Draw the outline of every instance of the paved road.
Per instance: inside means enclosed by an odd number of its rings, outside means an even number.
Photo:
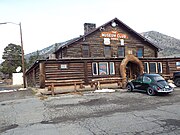
[[[180,135],[180,89],[176,89],[174,93],[169,95],[148,96],[144,93],[139,93],[135,92],[131,93],[121,90],[117,92],[113,93],[85,93],[81,95],[76,94],[60,95],[53,97],[49,97],[43,100],[37,97],[33,97],[32,95],[27,96],[23,96],[19,99],[13,98],[13,100],[4,100],[6,99],[0,101],[0,134],[5,135],[67,135],[137,135],[153,135],[157,134],[168,135]],[[16,92],[15,95],[19,93]]]

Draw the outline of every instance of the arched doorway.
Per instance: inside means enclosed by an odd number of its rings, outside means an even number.
[[[128,79],[132,79],[136,76],[140,74],[143,74],[144,68],[142,63],[138,58],[133,55],[127,55],[123,60],[120,65],[120,72],[121,76],[123,79],[123,86],[125,85]]]
[[[132,63],[134,62],[129,61],[126,66],[126,76],[127,80],[135,79],[140,73],[140,69],[138,64],[136,63]]]

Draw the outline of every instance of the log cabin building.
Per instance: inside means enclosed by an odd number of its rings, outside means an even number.
[[[180,71],[180,58],[162,58],[158,57],[158,51],[161,49],[128,26],[118,19],[115,18],[97,28],[96,29],[96,24],[88,23],[84,23],[84,35],[73,39],[63,44],[51,55],[46,59],[41,60],[37,60],[32,67],[27,70],[26,73],[27,86],[44,88],[49,86],[53,84],[55,87],[80,84],[85,85],[91,85],[93,88],[93,83],[99,81],[106,83],[116,83],[122,87],[125,86],[126,82],[130,79],[134,78],[138,75],[144,73],[158,73],[165,77],[172,77],[173,72]]]

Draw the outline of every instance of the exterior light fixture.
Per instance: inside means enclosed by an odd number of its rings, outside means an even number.
[[[116,22],[113,21],[111,24],[112,27],[116,27],[117,26]]]

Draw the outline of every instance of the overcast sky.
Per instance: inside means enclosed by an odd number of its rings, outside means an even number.
[[[22,27],[24,48],[25,54],[35,51],[40,50],[53,44],[65,41],[83,34],[83,23],[96,23],[97,27],[107,22],[116,17],[122,21],[130,27],[139,33],[153,30],[176,38],[180,39],[180,20],[179,16],[180,10],[180,0],[0,0],[0,23],[7,22],[22,23]],[[9,24],[4,25],[0,25],[0,59],[2,59],[2,54],[4,49],[9,43],[20,44],[20,38],[19,25]]]

